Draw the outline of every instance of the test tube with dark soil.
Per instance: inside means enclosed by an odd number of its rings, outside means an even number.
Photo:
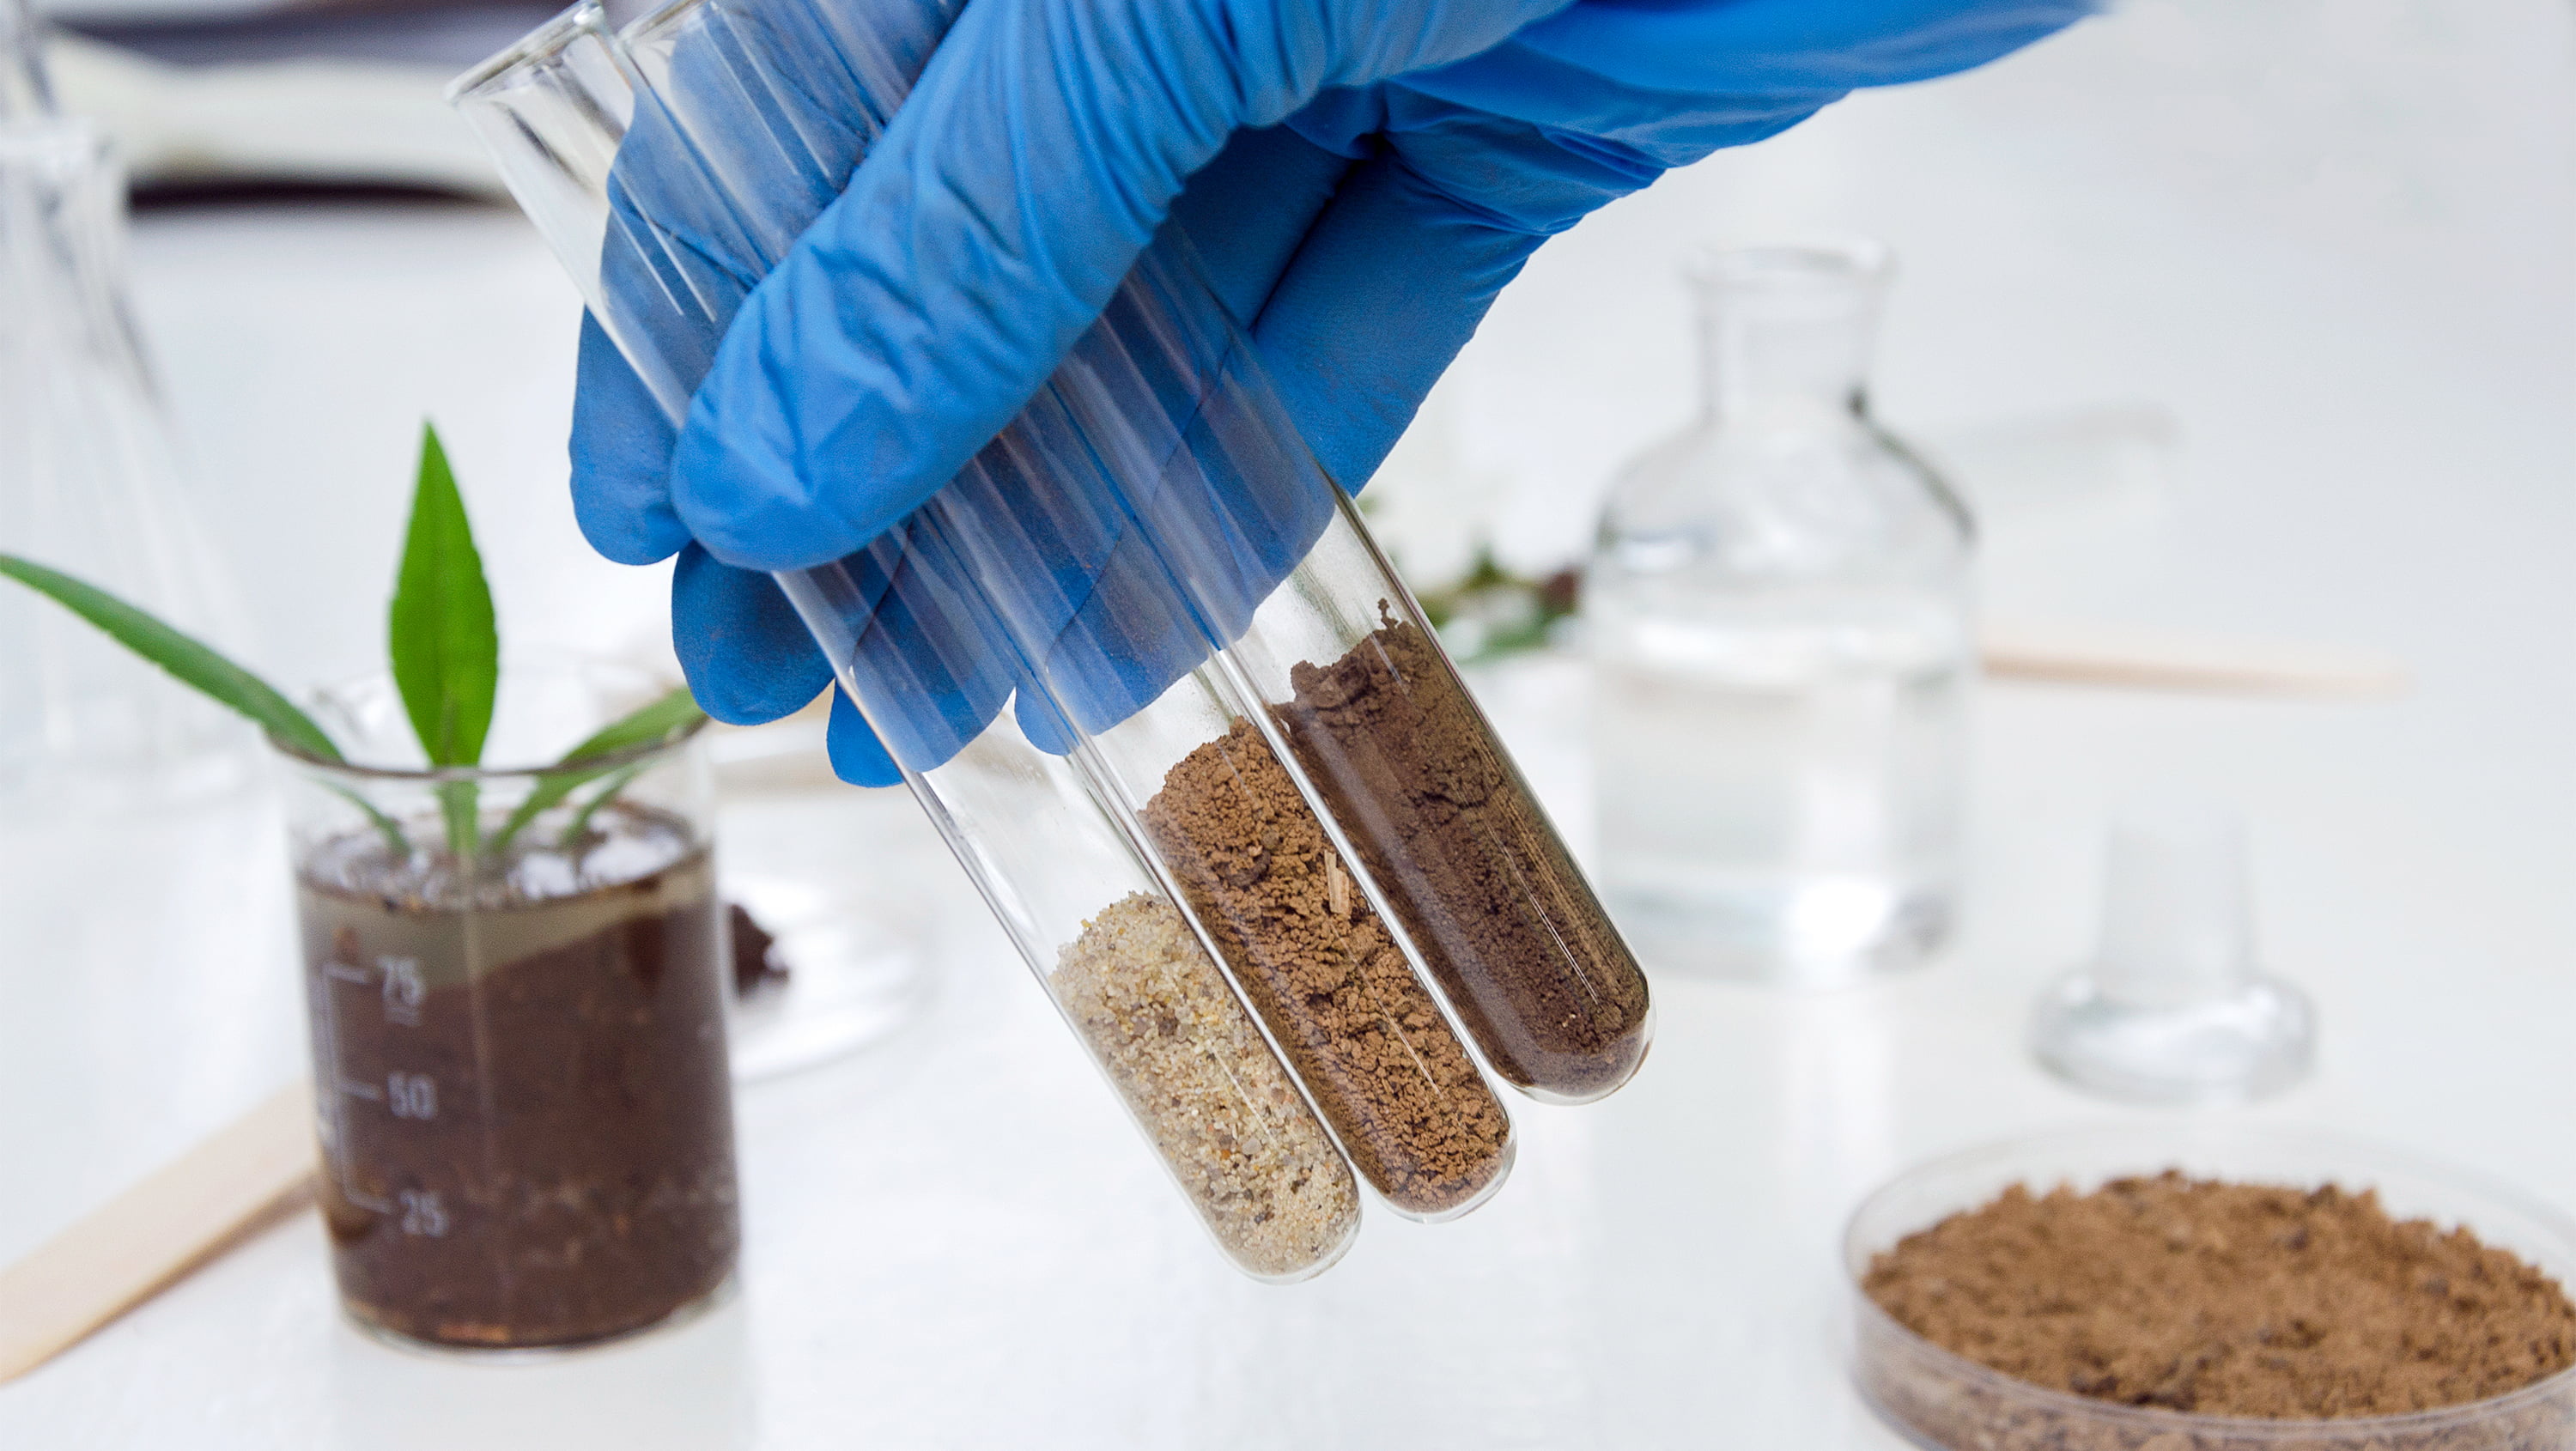
[[[687,742],[653,748],[511,830],[512,806],[527,799],[531,773],[472,772],[438,783],[423,772],[373,771],[300,760],[296,889],[314,1050],[322,1161],[319,1192],[345,1308],[364,1328],[400,1341],[450,1348],[517,1350],[601,1342],[666,1322],[717,1297],[736,1267],[739,1222],[723,998],[731,967],[704,820],[705,773]],[[355,795],[381,815],[371,820],[350,804]]]
[[[1290,756],[1348,845],[1378,899],[1496,1075],[1545,1102],[1584,1103],[1611,1093],[1636,1071],[1651,1041],[1651,1011],[1645,976],[1439,644],[1341,496],[1314,547],[1227,650],[1229,666],[1267,702],[1264,732]]]
[[[1271,707],[1277,726],[1447,998],[1499,1076],[1544,1100],[1584,1103],[1615,1090],[1636,1070],[1650,1042],[1649,996],[1644,975],[1431,633],[1384,598],[1378,626],[1329,663],[1300,662],[1290,669],[1291,694]]]

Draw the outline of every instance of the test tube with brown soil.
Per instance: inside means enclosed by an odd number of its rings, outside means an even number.
[[[739,1220],[723,998],[731,968],[708,835],[707,773],[690,740],[646,748],[510,829],[539,772],[382,770],[297,758],[296,893],[312,1033],[322,1165],[318,1188],[344,1306],[365,1329],[404,1342],[456,1349],[522,1350],[600,1342],[662,1324],[713,1301],[728,1284],[738,1258]]]
[[[1271,707],[1280,730],[1426,964],[1499,1076],[1538,1097],[1567,1103],[1594,1100],[1622,1085],[1640,1063],[1649,1044],[1649,999],[1645,977],[1431,633],[1383,600],[1379,625],[1330,663],[1292,666],[1290,698]]]
[[[1635,1073],[1652,1039],[1646,978],[1436,639],[1341,495],[1334,493],[1332,515],[1295,573],[1267,598],[1223,656],[1224,666],[1266,702],[1264,733],[1289,756],[1349,848],[1377,898],[1496,1075],[1543,1101],[1580,1104],[1607,1095]]]
[[[1359,1171],[1396,1209],[1416,1218],[1446,1218],[1472,1209],[1502,1183],[1514,1156],[1509,1117],[1269,746],[1247,721],[1239,717],[1171,765],[1141,815],[1167,870]],[[1167,719],[1176,700],[1169,696],[1157,709]],[[1122,732],[1111,732],[1114,758]]]

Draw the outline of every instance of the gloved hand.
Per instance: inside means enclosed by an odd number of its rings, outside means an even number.
[[[674,583],[674,632],[699,700],[720,719],[762,721],[805,703],[829,680],[828,668],[762,571],[818,564],[858,551],[948,483],[1057,367],[1169,216],[1188,234],[1316,457],[1347,488],[1364,483],[1500,289],[1544,239],[1676,165],[1780,131],[1856,87],[1918,80],[1974,66],[2051,32],[2093,8],[2086,0],[1330,0],[1321,7],[1243,0],[976,0],[955,24],[888,130],[776,268],[759,281],[723,340],[677,439],[596,326],[586,324],[574,441],[575,499],[586,534],[610,558],[642,564],[685,549]],[[859,143],[847,96],[820,82],[765,97],[803,129]],[[874,785],[896,779],[891,761],[843,701],[835,704],[832,755],[841,775]],[[801,0],[843,10],[849,25],[914,24],[911,0]],[[716,255],[714,265],[759,278],[756,261]]]

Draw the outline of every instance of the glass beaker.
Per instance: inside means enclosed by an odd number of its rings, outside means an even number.
[[[1919,960],[1946,939],[1958,906],[1973,639],[1970,603],[1971,523],[1957,496],[1868,416],[1865,374],[1889,267],[1883,249],[1857,244],[1719,251],[1697,271],[1704,344],[1704,408],[1688,430],[1637,458],[1618,478],[1604,512],[1584,594],[1597,678],[1594,736],[1604,892],[1621,925],[1656,966],[1799,985],[1828,984]]]
[[[76,575],[236,651],[242,634],[236,604],[194,521],[168,428],[124,303],[124,177],[104,141],[85,122],[9,114],[0,97],[0,399],[0,550]],[[195,692],[172,690],[156,668],[30,591],[0,591],[0,799],[15,808],[77,800],[83,809],[194,796],[240,781],[251,752],[249,732]]]
[[[521,1350],[598,1342],[643,1330],[708,1304],[728,1286],[738,1255],[739,1215],[723,1000],[731,972],[709,836],[712,782],[695,729],[562,772],[526,766],[431,768],[422,763],[393,683],[381,677],[324,696],[317,715],[351,759],[332,763],[280,745],[293,777],[290,818],[322,1156],[320,1195],[344,1308],[366,1330],[399,1341],[454,1349]],[[515,663],[503,674],[489,755],[543,762],[668,687],[628,669]]]

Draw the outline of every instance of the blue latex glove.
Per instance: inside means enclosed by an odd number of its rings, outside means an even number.
[[[1053,372],[1168,216],[1187,232],[1319,461],[1348,488],[1364,483],[1503,286],[1544,239],[1677,165],[1776,133],[1857,87],[1914,81],[1979,65],[2081,17],[2089,0],[1344,0],[1304,7],[1267,0],[974,0],[868,157],[734,319],[677,440],[597,327],[586,323],[573,450],[576,506],[591,542],[610,558],[642,564],[684,550],[673,588],[675,637],[699,700],[718,718],[757,722],[799,707],[827,684],[829,670],[763,571],[822,563],[859,550],[948,482]],[[842,700],[833,715],[833,763],[846,779],[879,785],[897,778],[886,752]],[[819,81],[771,104],[812,108],[801,123],[858,145],[846,98]],[[852,24],[906,0],[813,0],[850,7]],[[716,265],[761,275],[711,238]]]

